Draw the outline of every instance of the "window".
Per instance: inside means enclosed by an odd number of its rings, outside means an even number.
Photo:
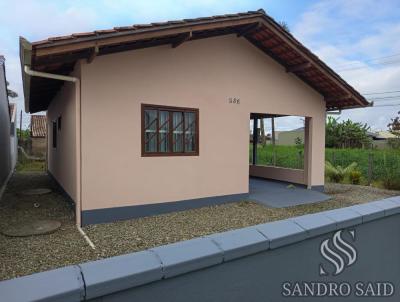
[[[158,156],[199,155],[199,127],[198,123],[199,113],[198,109],[183,108],[152,105],[146,105],[142,104],[142,156]]]
[[[62,119],[60,115],[57,120],[58,128],[59,131],[61,131],[61,123]]]
[[[56,121],[53,121],[52,124],[52,146],[53,148],[57,148],[57,125]]]

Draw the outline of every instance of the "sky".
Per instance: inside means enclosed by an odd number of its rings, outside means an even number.
[[[127,25],[241,12],[262,8],[276,20],[285,22],[293,35],[343,77],[346,81],[369,99],[375,101],[376,107],[341,111],[340,118],[368,124],[372,130],[387,130],[387,125],[400,109],[400,0],[323,0],[319,1],[301,0],[200,0],[154,0],[150,1],[106,0],[88,0],[84,1],[68,0],[16,0],[10,1],[0,0],[0,53],[6,57],[6,75],[12,89],[20,95],[11,102],[17,102],[19,110],[23,109],[23,96],[21,70],[19,59],[19,35],[31,41],[36,41],[52,36],[109,28]],[[298,117],[277,119],[277,130],[288,130],[302,126],[302,119]],[[23,114],[23,129],[29,126],[29,115]]]

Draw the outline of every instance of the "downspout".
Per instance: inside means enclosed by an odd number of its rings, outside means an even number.
[[[75,133],[76,139],[76,146],[75,150],[76,156],[76,169],[77,173],[76,178],[76,212],[75,214],[77,226],[79,230],[81,226],[81,210],[82,206],[81,173],[81,96],[80,79],[76,77],[48,73],[37,71],[32,70],[28,65],[24,65],[24,72],[29,75],[39,77],[52,79],[70,82],[75,83],[75,105],[76,127]]]

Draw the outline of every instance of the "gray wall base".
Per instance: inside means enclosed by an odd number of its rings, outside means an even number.
[[[194,199],[173,202],[169,202],[153,204],[117,207],[82,211],[82,224],[83,226],[91,224],[104,223],[116,221],[156,215],[172,212],[181,211],[207,206],[246,200],[248,196],[247,192],[242,194],[227,195]]]
[[[313,186],[309,189],[323,193],[324,191],[325,186],[323,185],[319,185],[317,186]]]
[[[47,173],[53,183],[57,189],[57,190],[61,192],[62,194],[66,199],[68,203],[73,210],[73,211],[75,215],[75,208],[76,204],[72,197],[66,192],[62,186],[52,174],[48,169],[47,172]]]

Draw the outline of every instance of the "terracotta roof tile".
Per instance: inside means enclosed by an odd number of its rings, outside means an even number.
[[[133,30],[134,28],[134,26],[121,26],[119,27],[114,27],[114,30],[118,31]]]
[[[31,137],[45,137],[46,135],[46,116],[44,115],[31,115]]]
[[[285,67],[291,69],[299,77],[318,91],[325,97],[327,109],[348,108],[370,105],[367,100],[307,48],[297,40],[278,23],[262,10],[232,14],[228,14],[209,17],[191,18],[180,20],[116,27],[111,29],[99,30],[91,32],[77,33],[67,36],[54,37],[49,39],[32,43],[36,51],[41,51],[46,54],[46,47],[50,48],[48,57],[51,57],[51,48],[55,54],[58,45],[62,54],[63,45],[68,45],[70,54],[76,49],[78,57],[86,58],[87,54],[83,51],[98,44],[96,40],[102,41],[104,51],[100,50],[101,55],[121,51],[117,49],[129,48],[129,44],[141,42],[145,45],[150,46],[151,42],[158,39],[160,43],[170,43],[175,36],[167,32],[181,32],[185,30],[194,31],[194,38],[205,38],[220,33],[238,33],[237,29],[245,32],[250,29],[245,35],[247,40],[252,43]],[[111,40],[107,43],[107,39],[115,36],[124,36],[120,43]],[[33,112],[37,112],[46,108],[41,102]],[[307,66],[295,70],[296,65],[308,64]],[[37,91],[36,98],[42,100],[42,94]],[[120,44],[121,47],[112,48],[113,43]],[[147,32],[151,33],[152,39],[145,37]],[[255,21],[259,22],[256,29],[254,25]],[[64,51],[67,57],[69,51]],[[57,63],[57,58],[52,60]],[[132,34],[132,40],[129,39]],[[206,29],[205,25],[209,25]]]
[[[49,44],[56,41],[71,40],[75,38],[87,37],[108,34],[116,33],[120,31],[124,31],[141,29],[148,28],[165,26],[170,25],[190,23],[211,20],[216,20],[226,18],[238,18],[254,14],[266,13],[259,11],[250,11],[248,12],[233,14],[218,15],[209,17],[191,18],[180,20],[173,20],[162,22],[156,22],[148,24],[135,24],[131,26],[127,26],[115,27],[111,29],[98,30],[90,32],[72,33],[74,34],[69,35],[50,37],[48,39],[34,42],[33,41],[32,45],[40,45]]]
[[[70,36],[73,37],[84,37],[91,36],[95,36],[95,33],[93,32],[82,32],[80,33],[75,33]]]
[[[108,29],[106,30],[96,30],[95,33],[98,34],[103,34],[114,33],[118,31],[114,29]]]

